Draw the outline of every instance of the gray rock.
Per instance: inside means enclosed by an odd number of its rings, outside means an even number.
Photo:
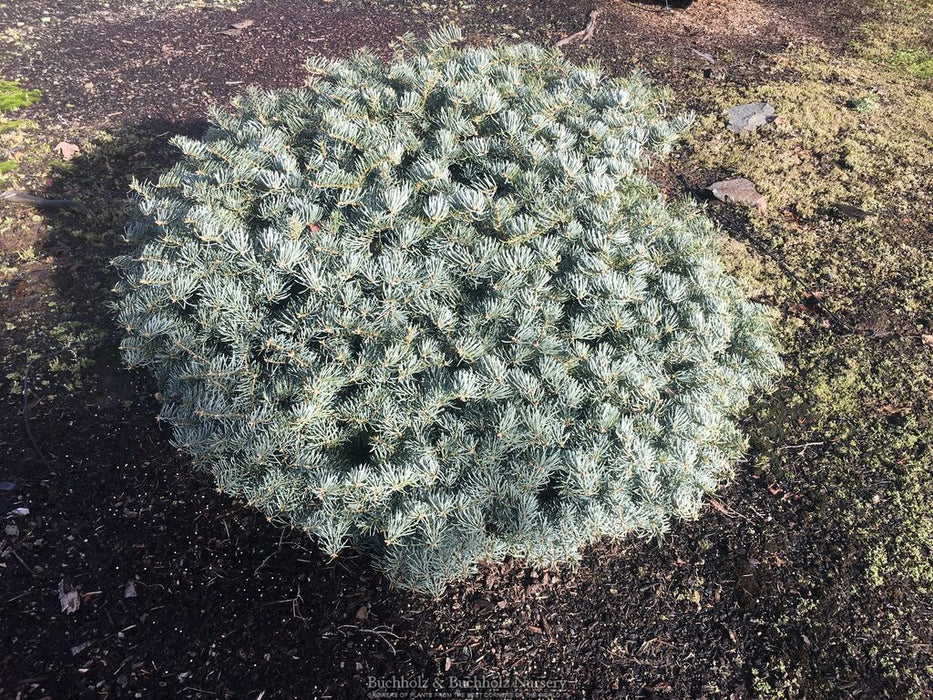
[[[765,213],[767,205],[765,197],[757,191],[756,186],[750,180],[743,178],[737,178],[713,183],[708,188],[716,198],[724,203],[755,207],[762,213]]]
[[[775,115],[775,109],[766,102],[756,102],[736,106],[728,110],[729,124],[727,128],[735,133],[742,134],[752,132],[758,127],[772,121]]]

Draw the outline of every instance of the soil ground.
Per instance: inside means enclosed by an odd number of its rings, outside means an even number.
[[[42,92],[39,101],[0,118],[0,190],[19,188],[45,197],[80,199],[87,210],[39,210],[0,201],[0,362],[2,366],[0,462],[0,697],[362,698],[372,693],[372,681],[423,679],[449,689],[460,679],[480,683],[475,697],[537,697],[564,698],[928,697],[933,696],[930,423],[933,392],[933,289],[930,166],[930,3],[828,3],[811,0],[698,0],[682,11],[659,4],[604,0],[593,40],[566,49],[572,60],[598,59],[613,75],[639,69],[672,88],[672,109],[697,111],[695,131],[673,156],[653,169],[667,197],[687,196],[722,176],[751,176],[770,200],[767,215],[710,205],[722,228],[726,259],[755,298],[775,308],[788,371],[775,395],[759,398],[743,422],[752,444],[734,479],[697,522],[677,523],[663,540],[605,543],[588,549],[579,565],[539,572],[516,562],[483,569],[436,600],[394,590],[354,554],[327,562],[303,536],[284,530],[222,494],[170,446],[149,377],[123,369],[116,349],[120,334],[107,307],[115,278],[107,262],[127,248],[121,237],[130,177],[153,178],[177,157],[166,141],[172,133],[201,134],[207,109],[253,84],[271,87],[299,84],[308,54],[341,56],[365,44],[383,54],[394,37],[455,21],[474,42],[529,40],[548,45],[583,27],[594,0],[518,0],[498,3],[335,0],[224,2],[0,1],[0,77]],[[771,100],[782,118],[743,139],[724,130],[723,108],[757,99]],[[81,148],[69,163],[54,149],[62,140]],[[79,607],[63,613],[60,596],[75,590]],[[220,33],[245,19],[254,22],[234,35]]]

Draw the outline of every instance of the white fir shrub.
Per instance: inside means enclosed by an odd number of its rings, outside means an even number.
[[[124,359],[153,371],[164,397],[160,417],[173,425],[174,443],[214,476],[221,490],[244,498],[275,520],[303,529],[333,556],[349,545],[368,552],[392,582],[435,594],[478,563],[517,556],[542,565],[576,558],[582,546],[601,537],[660,533],[675,517],[695,518],[705,495],[723,484],[745,445],[735,423],[751,392],[767,387],[780,365],[764,314],[719,267],[712,223],[692,204],[667,205],[645,175],[647,152],[665,153],[687,122],[664,117],[663,95],[640,78],[608,78],[596,65],[574,66],[555,52],[530,45],[458,48],[459,33],[451,28],[419,44],[403,39],[388,64],[363,51],[346,60],[311,59],[306,87],[273,91],[250,90],[227,111],[215,110],[204,140],[174,139],[184,158],[155,183],[134,184],[139,213],[127,231],[138,252],[116,258]]]

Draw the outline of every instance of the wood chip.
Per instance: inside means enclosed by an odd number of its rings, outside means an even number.
[[[250,27],[254,24],[254,20],[243,20],[232,24],[229,28],[221,30],[217,33],[232,37],[240,36],[244,30]]]
[[[62,579],[59,584],[58,589],[58,594],[61,606],[61,610],[67,614],[71,614],[77,611],[81,603],[81,598],[75,588]]]

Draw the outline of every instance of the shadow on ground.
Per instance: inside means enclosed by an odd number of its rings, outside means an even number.
[[[406,605],[366,563],[352,556],[328,564],[303,536],[280,530],[256,513],[217,493],[208,477],[194,473],[169,444],[169,432],[156,424],[155,388],[146,376],[123,369],[116,349],[120,338],[108,308],[115,276],[107,261],[127,248],[122,239],[129,174],[145,179],[174,160],[167,133],[200,134],[205,124],[155,122],[106,136],[47,183],[46,196],[80,197],[89,208],[87,216],[64,211],[47,213],[48,236],[37,248],[55,273],[43,279],[45,306],[31,328],[17,328],[33,355],[27,382],[29,425],[41,457],[25,438],[1,475],[14,488],[0,493],[6,506],[27,502],[30,514],[20,520],[15,557],[4,572],[6,590],[21,593],[4,604],[1,647],[16,652],[0,660],[2,694],[49,694],[54,697],[167,692],[196,697],[202,685],[213,694],[238,698],[293,686],[299,678],[309,698],[334,690],[347,697],[359,697],[362,663],[368,673],[406,673],[397,657],[399,617]],[[20,434],[24,428],[21,396],[3,402],[4,423]],[[80,608],[72,614],[62,613],[57,593],[60,583],[79,592]],[[26,356],[5,362],[17,366],[20,382]],[[408,658],[424,656],[402,641]]]

